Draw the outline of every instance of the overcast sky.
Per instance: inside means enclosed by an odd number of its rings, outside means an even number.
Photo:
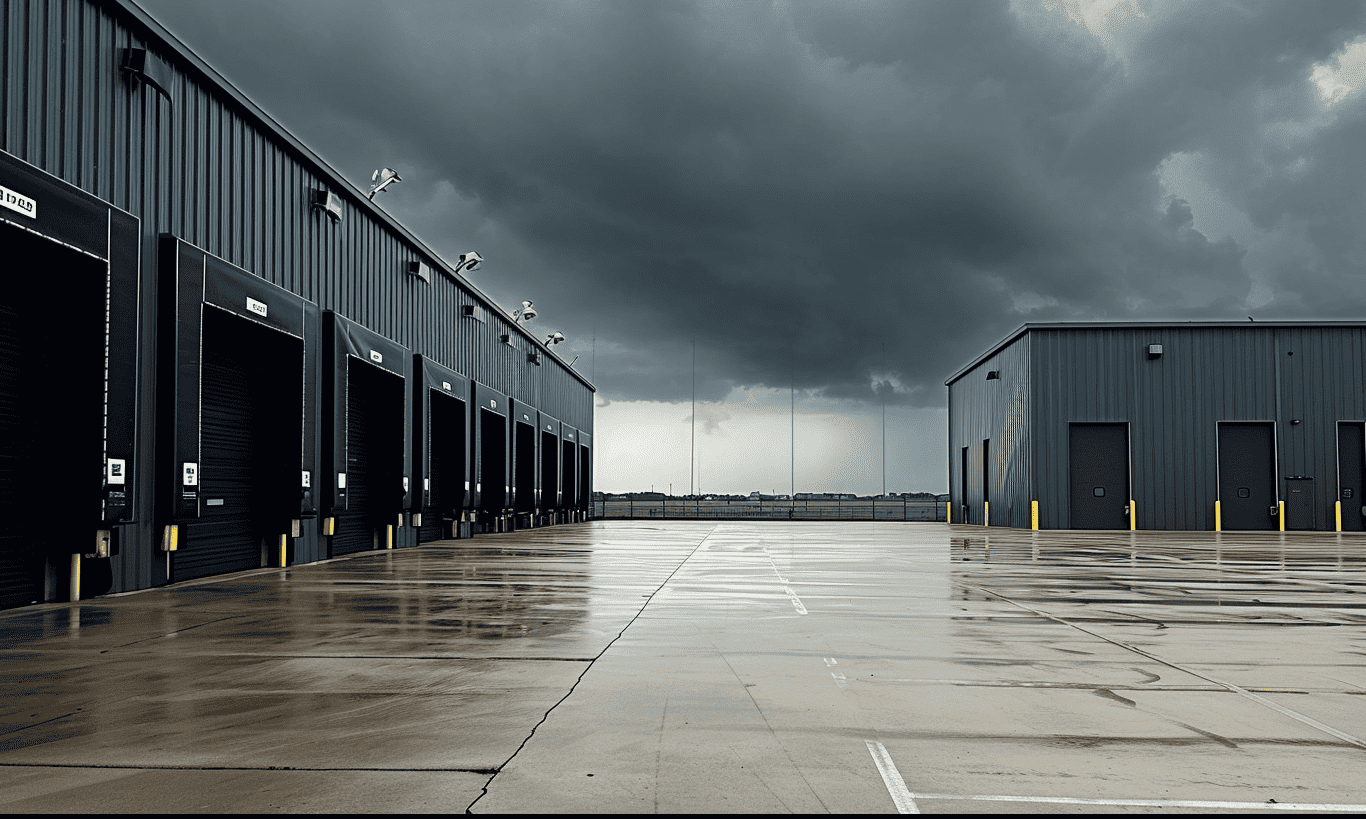
[[[364,187],[375,167],[396,167],[404,178],[376,200],[448,259],[474,248],[488,261],[471,277],[505,306],[534,299],[541,329],[570,337],[559,349],[598,384],[596,484],[607,491],[699,485],[705,491],[788,491],[795,389],[796,490],[881,491],[884,404],[888,491],[946,491],[945,377],[1025,321],[1352,318],[1366,317],[1366,95],[1356,91],[1366,79],[1366,6],[1358,2],[1155,2],[1052,0],[913,2],[519,2],[139,0],[154,16],[344,175]],[[690,475],[694,338],[699,462]]]

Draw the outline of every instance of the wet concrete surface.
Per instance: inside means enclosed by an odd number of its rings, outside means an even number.
[[[532,812],[1242,812],[1260,810],[1366,811],[1366,538],[1360,535],[1032,532],[926,523],[618,522],[561,526],[245,574],[73,605],[45,605],[0,614],[0,804],[8,812],[102,811],[253,812],[349,811]]]

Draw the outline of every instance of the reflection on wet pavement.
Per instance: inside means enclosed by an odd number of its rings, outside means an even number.
[[[924,811],[1189,811],[1278,809],[1359,810],[1366,801],[1365,536],[1275,534],[1032,532],[941,524],[621,521],[555,527],[252,573],[75,605],[41,606],[0,614],[0,801],[8,811],[358,811],[593,812]]]

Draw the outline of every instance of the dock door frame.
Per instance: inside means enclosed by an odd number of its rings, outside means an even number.
[[[350,510],[347,489],[341,476],[346,472],[348,460],[348,390],[351,366],[376,367],[402,379],[402,486],[393,490],[403,492],[393,507],[392,537],[392,544],[378,543],[379,547],[416,545],[417,534],[408,523],[413,502],[411,429],[412,407],[411,383],[413,355],[408,349],[330,310],[322,312],[322,330],[326,351],[323,359],[321,395],[331,403],[330,410],[323,413],[325,419],[321,462],[321,482],[315,482],[315,491],[320,497],[324,536],[334,536],[337,516]],[[327,556],[332,556],[330,541]]]
[[[71,572],[83,553],[96,552],[97,533],[107,533],[108,554],[94,559],[93,571],[78,574],[78,597],[137,586],[139,578],[159,574],[151,570],[151,549],[137,537],[119,537],[132,524],[144,522],[143,502],[152,492],[153,470],[141,469],[149,440],[139,441],[139,391],[153,371],[140,358],[152,350],[142,345],[144,324],[154,320],[144,299],[151,288],[141,261],[141,220],[7,153],[0,150],[0,183],[6,190],[0,216],[4,229],[21,232],[52,248],[53,254],[76,253],[103,267],[104,305],[103,382],[88,385],[103,403],[103,451],[91,451],[77,463],[63,465],[75,473],[65,485],[50,487],[49,497],[61,499],[61,507],[89,511],[87,518],[52,520],[42,538],[47,546],[29,550],[34,572],[31,588],[15,597],[14,605],[69,599]],[[41,278],[57,291],[80,285],[55,273]],[[52,304],[32,304],[35,311],[51,308]]]
[[[299,341],[300,406],[294,407],[299,423],[300,455],[297,499],[285,504],[295,511],[294,520],[316,518],[317,508],[312,476],[316,469],[316,392],[318,309],[313,303],[173,236],[162,236],[158,250],[163,289],[161,293],[162,333],[159,368],[162,373],[160,440],[161,455],[157,483],[167,511],[165,523],[182,529],[198,521],[203,513],[200,478],[202,456],[204,335],[203,328],[205,310],[219,310]],[[309,562],[316,559],[316,539],[310,534],[295,542],[287,562]],[[187,555],[195,545],[179,536],[176,552],[167,552],[168,573],[183,547]],[[278,551],[260,553],[262,565],[275,565],[279,560]],[[298,527],[283,527],[280,536],[302,531]]]
[[[510,402],[506,395],[478,382],[471,382],[474,399],[472,410],[473,435],[470,448],[474,489],[471,499],[477,526],[481,532],[506,532],[511,525],[510,482],[511,433]],[[501,420],[501,436],[491,427],[486,435],[485,426],[496,418]],[[486,440],[498,452],[487,451]],[[484,479],[490,475],[496,479],[490,482]]]
[[[420,354],[415,354],[413,368],[413,469],[414,514],[421,515],[421,527],[414,523],[415,528],[429,530],[437,523],[442,538],[469,537],[471,440],[470,383],[468,378]],[[460,404],[459,433],[463,438],[463,453],[457,462],[437,457],[434,452],[435,443],[451,431],[437,431],[438,409],[447,398]],[[447,481],[456,481],[459,503],[451,504]],[[435,475],[437,460],[441,467],[441,475]]]

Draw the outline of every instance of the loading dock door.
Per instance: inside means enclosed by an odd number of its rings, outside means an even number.
[[[1219,492],[1222,528],[1226,530],[1273,530],[1278,528],[1277,518],[1270,511],[1276,505],[1273,424],[1261,422],[1240,423],[1227,422],[1218,424]]]
[[[1359,422],[1339,422],[1338,427],[1338,473],[1339,483],[1338,498],[1341,503],[1342,527],[1344,531],[1364,531],[1362,508],[1366,503],[1363,493],[1366,489],[1366,442],[1363,435],[1363,424]]]
[[[1130,497],[1128,425],[1123,423],[1074,423],[1069,426],[1070,527],[1074,529],[1128,529],[1126,510]]]
[[[404,416],[404,378],[349,355],[347,359],[346,436],[347,511],[337,514],[337,531],[332,542],[332,556],[383,547],[382,538],[388,526],[396,524],[404,496],[403,478]]]
[[[576,476],[576,443],[572,440],[561,440],[561,481],[562,509],[574,509],[577,498]]]
[[[200,517],[186,526],[184,547],[173,555],[173,578],[178,581],[262,566],[263,540],[289,532],[290,521],[298,509],[298,466],[301,456],[298,410],[302,403],[302,341],[206,304],[203,309],[202,338],[200,453]]]
[[[458,521],[465,502],[465,475],[467,422],[464,402],[440,390],[432,389],[428,391],[429,408],[430,488],[428,512],[424,514],[420,535],[421,543],[444,538],[449,531],[449,522]]]
[[[99,523],[103,443],[105,320],[105,263],[5,225],[0,225],[6,280],[0,291],[0,609],[44,600],[44,567],[51,565],[56,582],[63,584],[71,553],[84,551]],[[57,300],[51,289],[55,284],[62,289]]]
[[[557,445],[557,435],[550,431],[542,431],[540,435],[541,481],[542,479],[540,508],[544,511],[552,511],[559,509],[560,501],[558,488],[559,472],[559,449]]]
[[[488,526],[488,518],[501,515],[505,509],[507,477],[506,470],[507,458],[507,421],[502,415],[480,408],[480,456],[478,460],[479,473],[477,479],[480,485],[479,502],[484,524]]]
[[[577,483],[577,499],[576,508],[586,511],[589,507],[591,480],[591,465],[590,448],[580,443],[579,450],[579,479]],[[581,437],[586,434],[581,432]]]
[[[514,511],[523,514],[533,512],[536,507],[535,488],[536,484],[535,471],[537,464],[535,449],[536,436],[534,427],[529,423],[525,423],[520,420],[514,423]]]

